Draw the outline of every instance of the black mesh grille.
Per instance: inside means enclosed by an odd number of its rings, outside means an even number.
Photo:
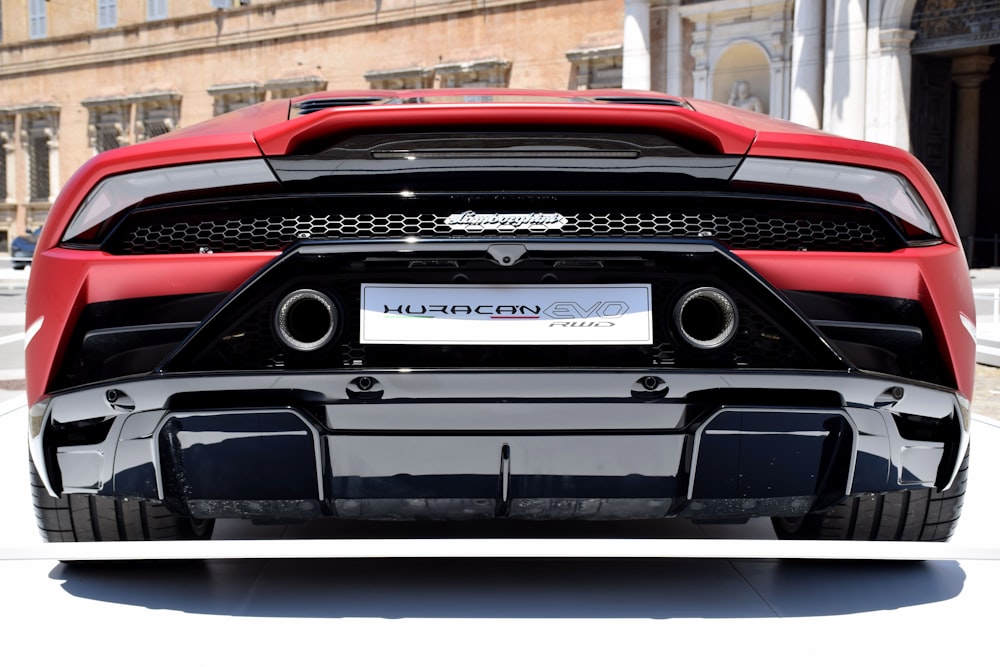
[[[495,226],[471,229],[450,225],[448,216],[462,213],[462,209],[447,211],[329,211],[334,206],[277,211],[269,205],[255,214],[245,210],[221,211],[148,211],[131,217],[105,246],[112,253],[130,255],[197,253],[220,253],[279,250],[301,239],[397,239],[407,237],[439,238],[512,237],[586,237],[686,238],[715,241],[734,249],[883,252],[901,248],[902,240],[889,222],[869,209],[849,207],[798,207],[724,206],[676,207],[628,212],[602,210],[590,212],[568,211],[556,205],[538,203],[528,211],[559,212],[566,220],[559,228],[542,226],[514,229]]]

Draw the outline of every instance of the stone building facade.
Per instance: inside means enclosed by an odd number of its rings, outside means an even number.
[[[948,197],[974,263],[998,263],[1000,222],[985,213],[1000,208],[993,155],[1000,146],[1000,114],[1000,76],[990,76],[1000,47],[1000,0],[21,0],[0,4],[0,230],[38,227],[63,183],[82,162],[99,151],[142,140],[260,100],[330,89],[500,86],[514,88],[570,88],[625,87],[727,102],[842,135],[900,146],[923,159]]]
[[[499,86],[512,88],[620,86],[622,0],[9,0],[0,3],[0,173],[0,230],[12,234],[41,225],[60,187],[85,160],[103,150],[133,143],[258,101],[329,89]]]

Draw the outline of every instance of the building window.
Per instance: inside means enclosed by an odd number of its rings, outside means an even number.
[[[97,25],[98,29],[114,28],[117,24],[117,0],[97,0],[97,14],[98,12]]]
[[[81,101],[89,113],[88,125],[90,144],[96,154],[164,134],[175,128],[179,119],[181,94],[173,91],[158,91],[114,98],[91,98]]]
[[[173,117],[149,114],[141,123],[141,130],[142,136],[140,140],[151,138],[165,134],[175,128]],[[140,128],[139,123],[137,123],[137,135]]]
[[[372,89],[391,90],[418,89],[429,88],[433,85],[434,71],[430,69],[419,67],[409,67],[407,68],[380,70],[371,70],[365,73],[364,77]]]
[[[439,87],[444,88],[495,87],[508,87],[512,62],[493,58],[464,62],[443,63],[434,68],[435,75],[439,78]]]
[[[89,111],[88,126],[89,142],[95,153],[99,153],[126,145],[131,142],[130,133],[130,110],[126,101],[122,98],[92,98],[82,101],[83,106]]]
[[[45,105],[20,108],[21,118],[21,141],[27,158],[28,196],[30,202],[48,202],[54,197],[58,188],[58,131],[59,109],[56,105]]]
[[[222,84],[209,87],[208,92],[213,98],[213,115],[218,116],[263,101],[265,96],[265,89],[259,83],[239,83],[237,84]]]
[[[565,54],[571,65],[570,87],[578,90],[622,87],[623,61],[623,51],[621,30],[586,34],[576,48]]]
[[[100,153],[109,150],[128,144],[129,140],[125,130],[125,125],[119,113],[112,113],[101,114],[94,126],[94,137],[92,144],[96,152]]]
[[[596,48],[583,48],[568,52],[567,57],[572,67],[571,79],[577,89],[622,88],[623,56],[622,45]]]
[[[147,20],[160,20],[168,18],[167,0],[147,0]]]
[[[311,93],[325,90],[327,86],[326,80],[317,76],[303,76],[305,77],[274,79],[269,81],[263,85],[269,99],[288,99]]]
[[[43,38],[47,36],[47,0],[29,0],[28,8],[29,28],[29,38],[34,39]]]
[[[135,128],[134,132],[136,141],[140,141],[162,135],[176,128],[179,122],[181,95],[177,92],[160,92],[140,95],[131,98],[135,105]]]
[[[43,225],[53,200],[59,189],[59,150],[58,135],[60,108],[51,102],[0,108],[0,243],[3,236],[3,229],[35,229]]]
[[[126,145],[127,141],[123,133],[123,125],[119,122],[104,122],[97,127],[93,144],[95,148],[96,152],[102,152]]]
[[[30,199],[34,201],[47,201],[50,196],[50,136],[44,133],[33,133],[29,139],[28,156],[30,167],[29,179]]]

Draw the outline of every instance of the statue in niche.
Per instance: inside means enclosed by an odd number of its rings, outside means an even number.
[[[733,84],[728,102],[729,105],[742,109],[759,113],[764,113],[764,108],[760,98],[751,93],[751,86],[748,80],[737,80]]]

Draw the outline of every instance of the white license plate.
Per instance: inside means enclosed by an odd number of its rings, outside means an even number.
[[[651,287],[647,284],[585,285],[412,285],[362,284],[361,289],[361,323],[360,342],[368,344],[509,344],[514,345],[619,344],[652,345]]]

